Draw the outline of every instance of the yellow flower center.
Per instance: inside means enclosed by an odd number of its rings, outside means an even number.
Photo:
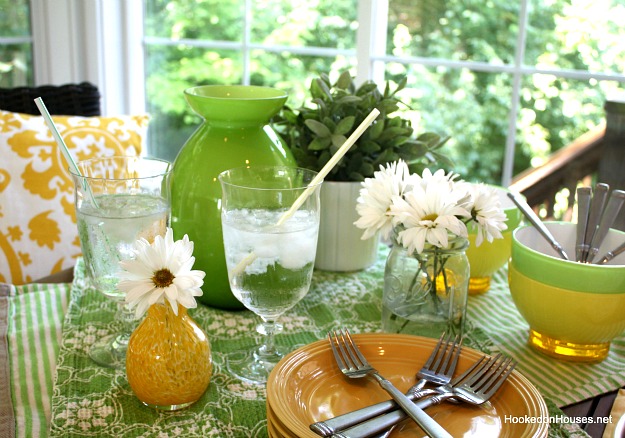
[[[423,220],[435,221],[437,219],[438,215],[435,213],[431,213],[433,214],[429,214],[422,217],[422,221]]]
[[[155,286],[160,288],[164,288],[170,286],[175,278],[175,276],[167,269],[160,269],[153,274],[152,280]]]

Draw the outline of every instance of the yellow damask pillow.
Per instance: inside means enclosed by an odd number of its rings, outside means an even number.
[[[23,284],[72,266],[81,252],[77,232],[73,196],[73,182],[67,170],[67,164],[42,117],[15,113],[0,110],[0,282]],[[148,115],[100,117],[53,116],[58,129],[76,161],[98,156],[129,155],[139,155],[146,136]]]

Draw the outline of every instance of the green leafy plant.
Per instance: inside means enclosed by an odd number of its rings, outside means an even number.
[[[400,116],[391,117],[403,104],[396,94],[406,86],[405,76],[391,91],[391,82],[386,83],[384,92],[380,91],[376,83],[369,81],[357,87],[349,72],[343,72],[334,84],[325,73],[312,80],[310,90],[313,107],[305,105],[295,110],[285,106],[278,117],[275,126],[288,144],[299,166],[319,171],[329,159],[375,107],[381,112],[376,120],[363,134],[326,178],[331,181],[361,181],[373,175],[381,166],[402,158],[408,164],[412,172],[419,172],[436,162],[441,167],[452,166],[451,161],[444,155],[439,150],[448,139],[432,132],[425,132],[416,136],[410,121]]]

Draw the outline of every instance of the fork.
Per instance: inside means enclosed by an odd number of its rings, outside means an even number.
[[[461,340],[458,334],[452,341],[451,335],[443,333],[423,366],[415,375],[419,381],[406,392],[406,396],[412,400],[428,395],[433,390],[421,391],[428,382],[438,386],[449,384],[456,367],[461,350]],[[392,399],[329,419],[311,424],[310,429],[319,435],[325,437],[332,435],[336,431],[342,430],[397,408],[397,405]],[[384,436],[388,435],[389,431]]]
[[[404,394],[400,391],[389,381],[380,375],[378,371],[369,364],[356,345],[353,341],[348,331],[345,329],[328,334],[331,348],[338,366],[344,375],[350,378],[360,378],[368,376],[373,376],[384,390],[388,392],[391,396],[410,417],[432,438],[451,438],[451,435],[440,425],[415,404]]]
[[[485,355],[478,360],[466,371],[461,375],[453,379],[451,383],[438,388],[439,394],[425,399],[418,400],[415,405],[423,409],[440,403],[450,398],[458,399],[471,404],[478,405],[488,401],[497,391],[506,380],[517,364],[511,359],[499,354],[491,359]],[[343,438],[365,438],[373,436],[386,430],[406,418],[405,412],[397,410],[361,423],[348,429],[335,433],[332,437]]]

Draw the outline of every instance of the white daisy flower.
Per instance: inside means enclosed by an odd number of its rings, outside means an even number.
[[[386,168],[380,165],[380,171],[376,171],[373,178],[368,178],[363,181],[356,208],[360,218],[354,223],[357,227],[365,230],[361,238],[365,240],[375,235],[378,230],[380,230],[383,238],[388,240],[393,228],[392,219],[389,213],[392,200],[394,196],[401,196],[404,192],[410,173],[407,164],[402,160],[397,160],[399,161],[388,164]]]
[[[498,239],[503,237],[501,231],[506,230],[507,226],[505,223],[507,219],[506,215],[502,210],[499,198],[495,189],[484,184],[466,184],[471,187],[472,199],[472,205],[470,206],[471,216],[475,223],[477,235],[476,238],[476,246],[480,246],[485,237],[488,242],[492,242],[496,238]]]
[[[460,176],[453,172],[445,173],[444,169],[439,169],[433,173],[432,173],[430,169],[426,168],[423,171],[422,175],[414,174],[410,176],[409,182],[409,186],[413,186],[418,185],[425,189],[429,184],[446,184],[450,189],[454,187],[454,181]]]
[[[454,191],[452,186],[446,181],[430,182],[424,186],[420,184],[416,185],[402,197],[396,195],[391,206],[391,214],[395,217],[393,223],[403,229],[398,234],[398,241],[411,252],[421,253],[426,243],[443,248],[448,246],[448,234],[451,233],[461,237],[467,237],[467,231],[466,226],[459,217],[470,217],[470,213],[459,201],[458,195],[464,196],[462,192]]]
[[[194,297],[202,295],[201,287],[206,273],[199,270],[192,270],[195,259],[192,255],[194,246],[186,234],[182,240],[173,241],[173,229],[167,228],[165,236],[157,236],[152,244],[142,238],[136,241],[133,249],[134,259],[121,261],[120,265],[123,270],[118,275],[120,279],[118,287],[121,291],[126,292],[126,302],[130,308],[136,308],[135,314],[138,319],[152,304],[169,302],[175,314],[178,315],[178,304],[188,308],[195,308],[197,304]]]

